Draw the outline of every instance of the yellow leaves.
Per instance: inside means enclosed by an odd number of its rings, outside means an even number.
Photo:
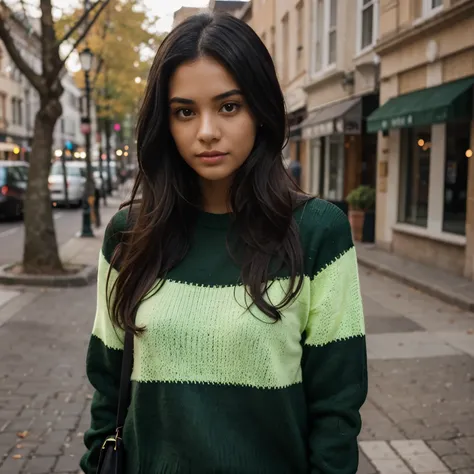
[[[125,113],[134,107],[142,95],[151,60],[143,58],[144,48],[157,47],[161,41],[161,37],[150,32],[150,28],[155,24],[157,19],[151,19],[145,12],[145,8],[141,0],[111,0],[108,5],[88,34],[87,42],[95,57],[102,59],[103,65],[98,76],[94,70],[91,73],[94,97],[99,109],[99,115],[103,116],[104,112],[100,110],[103,106],[108,109],[105,113],[109,116],[113,113],[119,115]],[[67,17],[63,17],[57,24],[58,29],[64,32],[83,11],[79,9]],[[84,88],[84,75],[80,70],[75,76],[77,87]],[[102,97],[106,88],[110,98],[104,105]],[[142,78],[141,84],[135,84],[135,77]]]

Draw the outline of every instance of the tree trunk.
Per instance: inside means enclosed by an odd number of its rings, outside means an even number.
[[[25,235],[23,261],[23,272],[31,274],[61,274],[65,272],[59,256],[53,217],[48,181],[52,155],[53,133],[55,125],[62,112],[62,108],[59,99],[50,97],[41,99],[41,105],[35,119],[35,126],[30,165],[28,185],[26,196],[24,213],[25,219]]]

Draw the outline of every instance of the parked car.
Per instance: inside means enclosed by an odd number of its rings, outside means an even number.
[[[84,194],[86,179],[83,170],[82,162],[66,162],[66,176],[68,201],[71,206],[79,207],[82,203]],[[56,205],[66,205],[66,198],[63,167],[61,161],[57,161],[52,164],[48,181],[51,197],[51,201]]]
[[[5,218],[21,218],[23,214],[24,200],[27,188],[29,163],[21,161],[0,161],[0,215]]]

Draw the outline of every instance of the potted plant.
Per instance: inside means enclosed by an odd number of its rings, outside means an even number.
[[[364,221],[367,213],[373,211],[375,204],[376,194],[375,189],[365,185],[361,185],[350,192],[346,199],[349,205],[349,211],[348,215],[352,230],[354,240],[359,241],[363,240]]]

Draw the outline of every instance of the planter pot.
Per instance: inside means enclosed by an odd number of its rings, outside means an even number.
[[[371,243],[375,243],[375,211],[366,211],[365,214],[363,228],[362,242]]]
[[[348,216],[352,231],[354,241],[362,241],[365,215],[365,211],[355,210],[349,210],[349,214]]]

